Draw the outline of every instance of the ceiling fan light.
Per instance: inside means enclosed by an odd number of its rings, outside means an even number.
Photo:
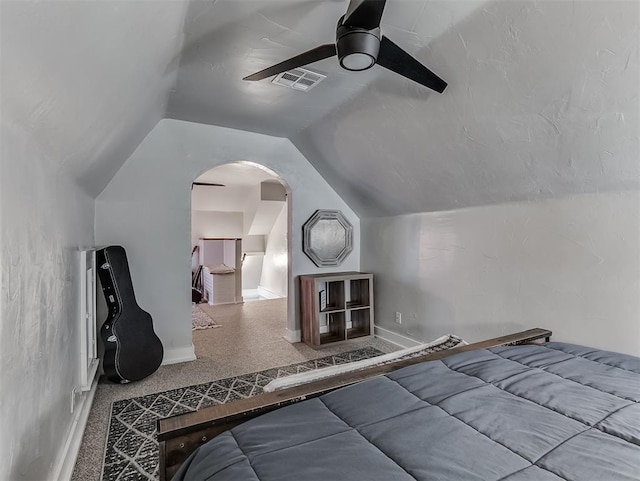
[[[365,70],[372,67],[375,63],[375,58],[370,55],[363,53],[355,52],[357,53],[351,53],[346,55],[340,59],[341,66],[347,70],[354,71],[360,71]]]
[[[337,53],[341,67],[350,71],[361,71],[371,68],[376,62],[380,45],[379,28],[370,31],[359,28],[352,28],[339,25],[337,31],[336,47]]]

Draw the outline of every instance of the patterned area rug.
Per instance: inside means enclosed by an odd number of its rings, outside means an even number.
[[[274,379],[331,366],[363,360],[382,355],[382,352],[372,347],[367,347],[357,350],[278,368],[270,369],[249,374],[115,402],[112,407],[102,472],[102,481],[158,481],[159,459],[156,426],[156,421],[161,418],[193,411],[206,407],[246,398],[262,393],[263,387]],[[434,352],[452,348],[464,341],[455,336],[449,336],[447,340],[404,357],[411,357],[430,352]]]
[[[196,304],[192,304],[192,330],[198,330],[212,328],[217,328],[222,326],[216,323],[209,315]]]
[[[335,365],[365,359],[384,354],[371,346],[339,355],[329,356],[314,360],[225,379],[130,399],[113,402],[102,474],[102,481],[129,481],[158,480],[159,461],[156,425],[158,419],[257,395],[263,392],[262,387],[275,378]]]

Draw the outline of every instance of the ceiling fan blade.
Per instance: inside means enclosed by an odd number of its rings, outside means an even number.
[[[442,93],[447,86],[447,83],[386,37],[382,36],[379,53],[377,60],[377,64],[427,87],[437,92]]]
[[[350,27],[358,27],[370,30],[379,27],[385,6],[386,0],[362,0],[358,5],[358,0],[351,0],[343,21],[343,25]]]
[[[226,185],[217,183],[201,182],[192,182],[192,189],[194,185],[195,186],[207,186],[222,187],[226,187],[224,186]]]
[[[254,81],[261,80],[268,77],[299,67],[336,55],[336,48],[335,44],[325,44],[296,56],[243,78],[243,80]]]

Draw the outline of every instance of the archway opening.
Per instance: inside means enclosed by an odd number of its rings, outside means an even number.
[[[265,167],[251,162],[239,161],[219,165],[203,173],[193,181],[191,209],[192,285],[192,307],[193,339],[197,357],[210,357],[209,349],[215,349],[217,358],[224,354],[219,350],[232,343],[234,350],[249,348],[254,338],[274,337],[280,339],[286,336],[291,276],[290,229],[291,221],[290,190],[284,179]],[[229,342],[208,342],[222,337],[216,326],[225,326],[224,336]]]

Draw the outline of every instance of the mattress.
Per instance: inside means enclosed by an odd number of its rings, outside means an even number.
[[[183,465],[173,479],[177,481],[218,481],[235,480],[258,481],[399,480],[602,481],[640,480],[640,358],[563,343],[548,343],[543,345],[512,346],[465,352],[437,361],[421,363],[265,414],[220,435],[198,449]]]

